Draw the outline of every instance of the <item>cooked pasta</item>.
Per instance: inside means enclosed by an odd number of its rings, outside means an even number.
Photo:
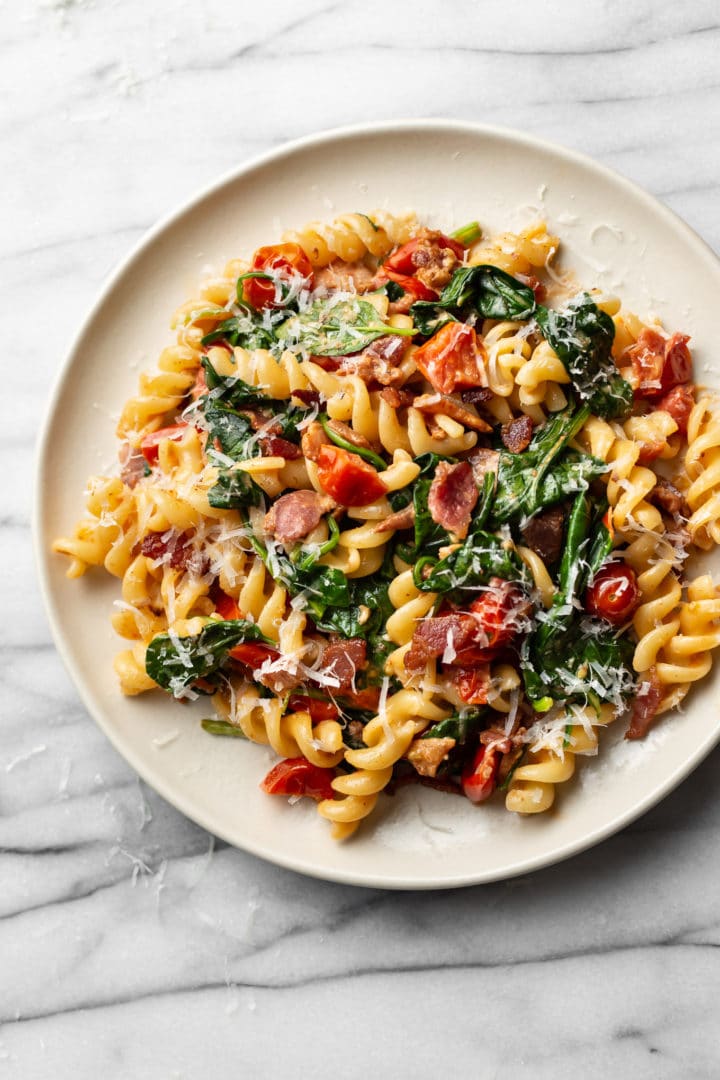
[[[421,225],[414,215],[376,212],[311,223],[211,276],[173,316],[174,337],[121,412],[119,474],[90,479],[85,517],[53,549],[67,557],[69,578],[100,566],[121,581],[111,624],[128,645],[114,660],[121,692],[131,696],[159,688],[181,699],[210,695],[217,717],[202,724],[211,735],[231,735],[269,746],[280,759],[261,783],[266,793],[313,797],[337,840],[349,837],[375,808],[384,790],[412,781],[436,784],[480,804],[493,796],[522,816],[550,810],[580,757],[598,753],[600,729],[627,714],[629,738],[641,736],[708,674],[720,637],[720,592],[706,572],[686,582],[683,565],[691,553],[720,544],[720,406],[710,394],[695,400],[688,340],[623,309],[618,296],[575,291],[551,266],[560,241],[541,221],[518,233],[482,236],[476,222],[449,236]]]

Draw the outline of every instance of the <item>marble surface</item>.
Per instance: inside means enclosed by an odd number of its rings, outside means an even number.
[[[0,45],[4,89],[0,128],[4,181],[2,260],[6,339],[0,467],[5,478],[0,530],[6,573],[0,630],[2,698],[0,753],[0,1077],[129,1078],[434,1076],[449,1069],[477,1077],[717,1077],[720,1073],[717,1002],[720,985],[720,751],[716,751],[678,791],[624,833],[570,862],[509,883],[438,894],[389,894],[307,880],[215,842],[142,785],[89,719],[55,653],[35,581],[28,520],[34,443],[47,393],[71,337],[110,269],[153,222],[218,174],[291,137],[347,122],[414,116],[459,117],[517,127],[590,153],[656,193],[720,250],[720,11],[715,0],[535,3],[279,0],[271,5],[125,0],[5,0]]]

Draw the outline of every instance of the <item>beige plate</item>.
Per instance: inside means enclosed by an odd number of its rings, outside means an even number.
[[[53,536],[66,534],[81,511],[87,475],[109,468],[115,457],[114,422],[122,402],[134,392],[139,368],[149,367],[169,338],[168,319],[177,305],[190,297],[208,265],[219,268],[227,258],[278,240],[281,229],[346,211],[415,208],[443,228],[478,218],[487,230],[512,229],[543,215],[562,238],[566,265],[574,268],[580,282],[616,291],[640,314],[655,310],[668,327],[692,334],[698,372],[709,374],[716,350],[720,265],[706,245],[670,211],[628,181],[576,153],[513,132],[446,121],[417,121],[328,132],[275,151],[225,178],[151,232],[115,273],[83,327],[56,386],[41,445],[36,504],[37,555],[55,640],[86,705],[116,747],[146,781],[190,818],[228,841],[276,863],[322,878],[388,888],[448,887],[505,878],[561,860],[614,833],[666,795],[701,761],[718,739],[717,683],[711,678],[692,691],[685,713],[665,717],[646,743],[628,745],[606,731],[599,758],[584,762],[550,814],[524,820],[505,812],[501,803],[475,808],[465,800],[427,790],[406,789],[394,798],[383,798],[375,815],[349,843],[336,845],[309,799],[295,805],[261,794],[257,785],[272,761],[267,748],[206,735],[198,724],[203,705],[182,706],[159,694],[124,700],[117,689],[111,660],[120,645],[107,623],[119,584],[95,572],[74,583],[64,578],[65,560],[48,553]]]

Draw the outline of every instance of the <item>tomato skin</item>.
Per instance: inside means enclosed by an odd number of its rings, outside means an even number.
[[[663,396],[667,394],[674,388],[689,381],[692,377],[693,371],[692,357],[687,346],[689,335],[674,333],[665,346],[665,359],[661,377],[661,385],[657,396]]]
[[[634,397],[654,401],[667,395],[676,387],[689,382],[692,378],[693,370],[692,358],[687,345],[689,336],[677,333],[666,339],[656,330],[646,327],[641,332],[636,343],[627,350],[637,381]]]
[[[141,445],[141,451],[147,462],[152,465],[157,462],[159,453],[159,443],[165,439],[170,439],[173,441],[180,441],[188,429],[188,425],[183,423],[162,428],[145,436],[142,440]]]
[[[278,658],[280,654],[277,649],[261,644],[249,642],[239,644],[229,650],[229,657],[252,668],[260,667],[267,659],[274,660]]]
[[[593,581],[586,591],[585,602],[586,610],[592,614],[604,619],[614,625],[620,625],[628,620],[638,606],[640,595],[635,572],[631,567],[621,563],[611,563],[601,568],[595,576]]]
[[[309,712],[313,724],[331,720],[337,720],[340,714],[339,709],[330,700],[322,700],[299,694],[292,694],[289,700],[288,708],[290,712]]]
[[[461,779],[464,794],[472,802],[476,804],[486,801],[495,790],[501,755],[498,749],[491,748],[481,745],[475,755],[470,765],[463,771]]]
[[[318,477],[320,484],[327,493],[340,504],[344,506],[364,506],[382,497],[388,490],[375,469],[358,455],[330,444],[323,444],[319,449],[317,461]]]
[[[469,606],[469,611],[477,618],[481,630],[488,638],[487,649],[493,650],[503,647],[512,641],[519,629],[513,622],[521,613],[520,609],[524,600],[524,594],[515,586],[500,579],[491,579],[490,584],[492,588],[480,594]]]
[[[463,323],[451,322],[444,325],[413,354],[413,359],[418,367],[437,391],[446,394],[483,385],[486,381],[483,366],[483,351],[473,327]]]
[[[316,766],[303,757],[282,760],[271,769],[261,783],[261,789],[267,793],[290,796],[306,796],[319,800],[335,798],[331,782],[335,774],[334,770]]]
[[[224,620],[231,620],[240,619],[242,616],[236,600],[220,590],[215,606],[216,614],[220,615]]]
[[[391,271],[401,275],[413,276],[417,268],[414,262],[413,257],[418,247],[421,238],[417,237],[404,244],[385,261],[383,268],[386,272]],[[432,236],[433,241],[441,248],[450,248],[459,260],[463,260],[465,249],[460,242],[442,234]]]
[[[252,271],[274,271],[282,273],[296,273],[307,279],[308,288],[312,288],[314,281],[313,269],[310,260],[300,245],[293,243],[284,243],[261,247],[253,254]],[[276,288],[273,282],[260,279],[248,279],[243,284],[243,295],[245,300],[257,309],[283,306],[276,301]]]
[[[384,268],[384,272],[389,279],[397,284],[408,294],[413,298],[413,301],[422,300],[428,301],[437,299],[438,293],[415,277],[402,274],[390,269]]]
[[[485,665],[469,668],[455,667],[450,670],[450,679],[459,696],[466,704],[477,705],[487,704],[487,697],[490,679],[490,672],[489,665]]]
[[[692,385],[685,384],[676,386],[657,403],[657,409],[667,411],[677,424],[679,433],[687,436],[687,427],[690,414],[695,404],[694,389]]]

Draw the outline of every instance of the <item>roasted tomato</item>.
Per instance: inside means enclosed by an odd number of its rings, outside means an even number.
[[[141,450],[143,455],[150,465],[158,461],[159,446],[160,442],[166,439],[174,441],[180,441],[188,430],[188,425],[183,423],[162,428],[145,436],[142,440],[141,445]]]
[[[383,264],[383,269],[387,272],[392,271],[401,275],[413,276],[417,268],[414,257],[422,238],[418,237],[409,241],[396,250]],[[437,246],[451,249],[459,260],[463,260],[465,249],[460,242],[437,232],[431,236]]]
[[[442,327],[412,355],[414,362],[436,390],[444,394],[451,394],[456,391],[484,385],[486,381],[484,366],[484,348],[478,340],[474,329],[465,323],[449,322]]]
[[[487,637],[486,648],[497,649],[510,643],[514,637],[523,627],[523,623],[532,608],[520,587],[498,578],[493,578],[487,591],[481,593],[469,606],[469,610],[477,619],[481,633]]]
[[[449,669],[450,678],[460,698],[466,703],[472,705],[482,705],[487,703],[487,697],[490,680],[490,671],[488,663],[471,668],[454,667]]]
[[[463,771],[461,780],[464,794],[474,803],[480,803],[488,799],[496,787],[498,769],[502,755],[498,749],[481,745],[475,755],[470,765]]]
[[[335,770],[315,766],[303,757],[282,760],[267,774],[260,786],[266,793],[290,796],[308,796],[317,800],[331,799],[335,796],[331,784]]]
[[[689,417],[695,404],[694,389],[692,385],[685,384],[676,386],[657,403],[657,409],[663,410],[669,413],[678,426],[678,430],[682,435],[686,435]]]
[[[318,699],[299,694],[292,694],[289,700],[288,708],[290,712],[309,712],[313,724],[329,720],[337,720],[340,714],[338,707],[332,701]]]
[[[622,563],[611,563],[601,568],[595,576],[592,583],[586,591],[585,606],[587,611],[606,620],[614,625],[619,625],[627,621],[636,609],[640,596],[636,575],[632,568]]]
[[[280,654],[276,649],[266,645],[250,642],[235,645],[229,652],[229,657],[254,669],[258,668],[268,659],[273,660],[277,659]]]
[[[340,504],[344,506],[363,506],[373,502],[386,494],[387,488],[374,468],[358,455],[330,444],[324,444],[319,447],[317,459],[318,477],[320,484],[327,493]]]
[[[636,343],[627,349],[627,355],[631,362],[635,378],[635,397],[653,400],[664,397],[675,387],[688,382],[692,379],[692,358],[687,345],[689,336],[675,333],[668,339],[652,328],[644,328],[640,334]]]
[[[415,277],[399,273],[385,267],[384,272],[388,278],[400,286],[406,294],[410,296],[414,302],[418,300],[424,300],[428,301],[437,299],[438,293]]]
[[[226,620],[234,620],[242,618],[241,612],[235,599],[220,590],[215,606],[216,613]]]
[[[252,262],[252,271],[269,272],[286,277],[294,273],[306,278],[308,289],[313,287],[313,268],[308,256],[297,243],[283,243],[276,245],[261,247],[255,252]],[[281,301],[276,300],[276,282],[260,278],[250,278],[243,283],[243,295],[246,301],[257,309],[285,306]]]

